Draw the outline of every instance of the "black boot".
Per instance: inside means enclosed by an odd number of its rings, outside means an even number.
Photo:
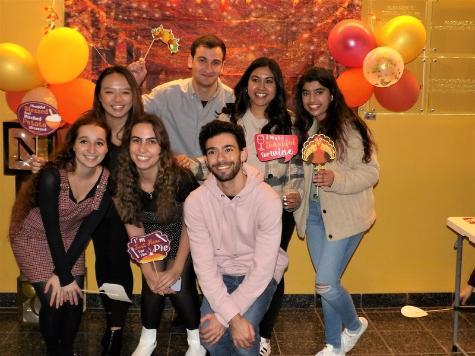
[[[122,329],[112,330],[108,328],[102,339],[101,343],[103,347],[102,355],[120,356],[120,353],[122,345]]]

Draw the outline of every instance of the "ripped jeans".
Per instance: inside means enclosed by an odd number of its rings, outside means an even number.
[[[351,257],[362,239],[363,232],[344,239],[333,241],[327,239],[320,208],[320,203],[310,199],[309,214],[307,221],[307,244],[314,267],[317,272],[316,279],[316,291],[321,297],[325,328],[325,342],[332,345],[335,348],[341,348],[341,332],[343,326],[351,330],[357,330],[361,325],[357,315],[355,309],[351,296],[343,287],[340,283],[340,279]]]

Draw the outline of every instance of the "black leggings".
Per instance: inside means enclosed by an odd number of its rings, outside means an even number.
[[[130,265],[130,258],[127,252],[128,235],[114,205],[112,203],[103,220],[97,228],[92,237],[96,259],[95,267],[97,283],[99,287],[104,283],[112,283],[122,285],[129,297],[132,297],[133,277]],[[107,328],[116,327],[123,327],[125,323],[127,313],[130,303],[115,300],[111,299],[104,294],[100,294],[106,315]]]
[[[174,307],[187,329],[192,330],[199,328],[200,318],[200,302],[196,285],[196,278],[192,262],[190,255],[186,260],[181,277],[181,289],[178,293],[162,296],[151,291],[144,277],[142,276],[141,313],[142,325],[148,329],[159,329],[160,322],[165,302],[165,298],[169,296]],[[166,262],[160,261],[154,263],[158,271],[164,271],[171,261]]]
[[[272,330],[277,318],[283,302],[285,286],[284,275],[277,287],[270,305],[259,326],[259,332],[260,336],[267,339],[271,338]],[[294,230],[295,224],[292,212],[283,211],[282,218],[282,230],[280,247],[286,252]]]
[[[47,355],[52,356],[69,356],[73,355],[73,348],[74,340],[78,331],[82,315],[82,300],[81,298],[78,305],[73,305],[67,302],[57,309],[49,306],[51,294],[51,287],[47,294],[43,293],[47,282],[35,282],[33,286],[41,303],[39,315],[39,322],[40,330],[45,341],[47,349]],[[83,289],[84,281],[84,276],[76,276],[75,279],[80,288]]]

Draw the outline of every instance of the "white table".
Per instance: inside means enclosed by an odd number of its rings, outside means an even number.
[[[447,220],[447,226],[457,233],[458,237],[455,246],[457,251],[455,281],[455,294],[453,318],[452,352],[455,352],[459,351],[465,355],[467,354],[460,346],[457,341],[459,324],[459,314],[462,309],[473,309],[473,307],[460,306],[461,269],[462,265],[463,239],[466,239],[475,244],[475,217],[449,217]]]

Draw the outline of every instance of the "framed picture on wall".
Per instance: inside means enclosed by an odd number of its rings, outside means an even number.
[[[55,146],[55,135],[45,136],[37,136],[32,134],[25,129],[17,122],[3,122],[3,146],[4,168],[4,175],[12,175],[27,174],[31,173],[31,156],[34,154],[47,160],[51,155]]]

